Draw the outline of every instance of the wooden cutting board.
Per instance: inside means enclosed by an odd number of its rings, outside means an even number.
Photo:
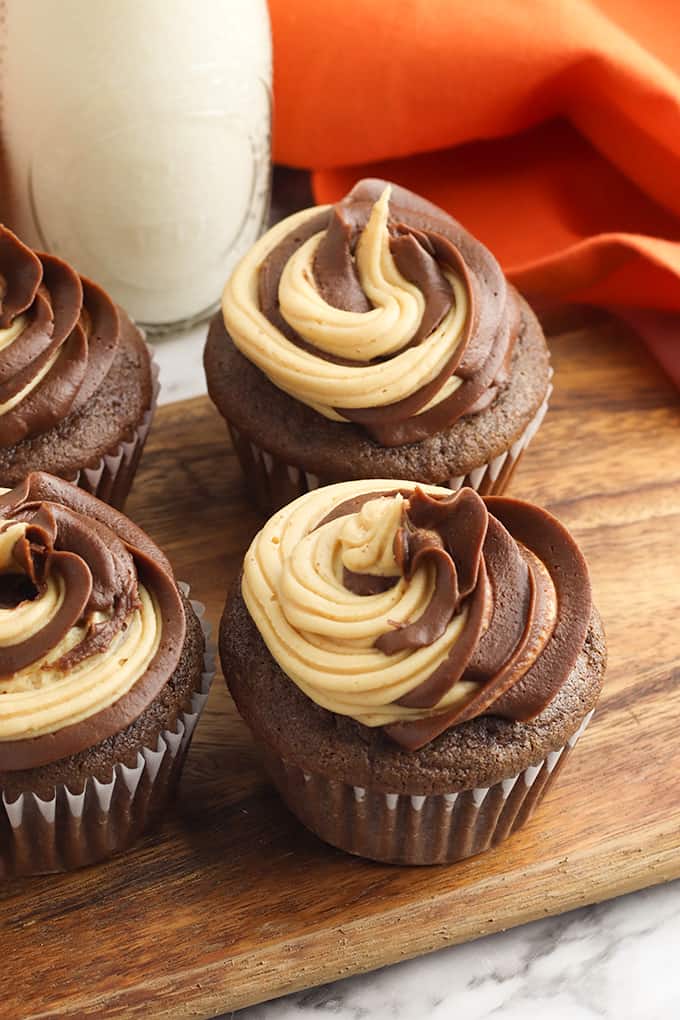
[[[265,779],[253,746],[218,677],[191,752],[175,817],[126,856],[81,873],[10,883],[0,890],[0,945],[4,961],[0,1016],[206,1017],[680,876],[680,406],[674,391],[636,340],[614,323],[601,323],[552,341],[556,374],[552,409],[513,482],[512,491],[550,507],[573,530],[591,565],[596,599],[607,627],[611,655],[605,695],[590,727],[530,825],[496,850],[458,865],[426,869],[392,868],[355,859],[320,843],[285,811]],[[226,588],[259,521],[243,500],[238,470],[220,419],[204,398],[160,410],[128,510],[168,552],[179,574],[206,603],[216,625]]]

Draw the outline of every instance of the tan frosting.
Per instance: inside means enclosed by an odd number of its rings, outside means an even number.
[[[375,205],[357,246],[356,265],[360,285],[374,307],[365,312],[350,312],[327,304],[314,285],[313,261],[324,232],[313,235],[288,259],[281,278],[278,294],[281,314],[302,339],[329,355],[351,361],[386,358],[373,364],[337,364],[291,342],[259,311],[258,276],[261,264],[279,243],[325,207],[314,207],[283,220],[263,236],[239,263],[224,289],[222,307],[225,326],[237,347],[278,387],[331,420],[344,420],[333,408],[380,407],[393,404],[418,391],[442,371],[462,338],[468,310],[467,290],[458,276],[448,268],[444,272],[454,292],[453,306],[423,343],[409,347],[424,314],[424,299],[419,289],[400,274],[390,251],[388,225],[390,187],[386,188]],[[449,396],[463,381],[454,374],[423,411]]]
[[[130,690],[147,669],[159,646],[162,629],[161,616],[156,598],[140,584],[138,588],[140,607],[130,614],[126,628],[116,636],[105,652],[89,656],[66,672],[51,666],[83,640],[85,626],[73,626],[45,657],[8,677],[0,677],[0,742],[25,739],[53,733],[90,717],[113,704]],[[48,575],[44,591],[35,598],[10,608],[0,608],[0,647],[13,646],[44,629],[57,613],[65,595],[63,580],[56,571]],[[18,573],[18,567],[12,555],[15,544],[27,528],[23,522],[10,522],[0,532],[0,572]],[[90,622],[96,624],[106,618],[99,612]]]
[[[5,402],[0,404],[0,416],[6,414],[19,404],[32,392],[36,389],[52,368],[61,355],[61,349],[56,351],[41,369],[37,371],[28,383],[12,397]]]
[[[275,515],[254,540],[243,565],[242,592],[248,611],[279,669],[317,705],[371,727],[382,727],[386,736],[408,751],[416,751],[452,727],[485,714],[522,723],[535,718],[550,704],[570,675],[586,640],[592,609],[587,566],[572,537],[558,521],[541,508],[516,500],[490,496],[486,501],[468,487],[456,492],[406,481],[366,479],[313,490]]]
[[[364,493],[382,492],[393,494],[395,489],[413,490],[413,483],[372,479],[337,484],[307,494],[274,515],[252,542],[244,561],[242,592],[246,605],[272,656],[299,688],[320,706],[373,727],[418,718],[453,706],[473,696],[479,685],[460,681],[430,710],[394,704],[421,685],[446,658],[465,627],[467,608],[453,617],[441,637],[428,646],[387,655],[374,646],[377,638],[394,630],[394,624],[418,618],[429,604],[436,579],[431,563],[419,566],[409,580],[399,574],[391,547],[400,520],[402,496],[388,495],[367,502],[359,513],[339,517],[317,527],[337,505]],[[343,585],[343,568],[364,573],[399,577],[393,587],[374,595],[356,595]],[[432,486],[420,487],[429,494],[449,495],[448,490]]]
[[[402,508],[404,501],[400,494],[392,499],[376,499],[365,503],[357,513],[344,518],[344,524],[339,535],[342,566],[354,572],[383,576],[398,576],[400,572],[394,552],[394,536],[401,523]]]
[[[56,352],[46,363],[30,380],[28,384],[6,401],[0,404],[0,417],[10,411],[29,395],[32,391],[36,389],[58,359],[60,351]],[[27,318],[24,314],[16,318],[9,327],[0,330],[0,351],[6,350],[17,340],[21,337],[27,324]]]
[[[0,351],[9,347],[23,332],[27,323],[27,318],[24,314],[16,317],[10,326],[0,330]]]
[[[46,363],[29,381],[25,386],[5,402],[0,402],[0,417],[6,414],[19,404],[36,389],[52,368],[61,354],[61,349],[58,349]],[[27,315],[21,315],[16,317],[9,327],[0,330],[0,351],[4,351],[10,348],[12,344],[22,336],[28,322]]]

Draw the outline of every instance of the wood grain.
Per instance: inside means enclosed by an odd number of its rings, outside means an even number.
[[[549,506],[574,531],[591,565],[596,597],[608,631],[611,661],[603,702],[579,747],[529,826],[496,850],[449,868],[399,869],[361,861],[324,846],[287,814],[266,782],[246,729],[237,717],[219,677],[191,753],[176,816],[126,856],[78,874],[7,884],[0,892],[0,942],[12,979],[3,983],[0,1016],[206,1017],[300,988],[369,969],[680,875],[680,697],[680,569],[677,539],[680,528],[680,408],[674,391],[638,343],[615,324],[600,324],[553,340],[556,386],[550,414],[514,479],[512,491]],[[162,544],[216,625],[226,588],[259,521],[243,500],[239,475],[220,420],[204,398],[161,409],[128,511]]]

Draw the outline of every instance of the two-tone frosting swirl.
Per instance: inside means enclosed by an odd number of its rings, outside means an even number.
[[[120,514],[67,483],[37,472],[14,489],[0,494],[0,772],[35,767],[83,750],[118,732],[135,720],[159,692],[179,662],[186,626],[183,605],[167,561],[145,535]]]
[[[272,656],[291,680],[318,705],[370,727],[381,726],[396,742],[409,749],[417,749],[451,726],[485,713],[523,722],[541,713],[567,679],[584,644],[591,614],[591,593],[586,563],[568,532],[549,513],[524,502],[500,498],[482,499],[470,488],[458,492],[406,482],[369,480],[335,485],[307,494],[276,514],[255,538],[245,558],[242,582],[243,599]]]
[[[28,437],[43,433],[83,406],[97,390],[110,369],[119,344],[120,324],[116,306],[101,288],[78,275],[68,264],[53,256],[34,253],[6,228],[0,224],[0,446],[9,447]]]
[[[519,324],[518,304],[497,263],[485,248],[441,210],[405,190],[381,181],[365,180],[335,207],[314,207],[287,218],[264,235],[238,265],[224,289],[223,306],[224,325],[239,350],[279,388],[330,420],[359,423],[384,447],[418,441],[453,424],[460,417],[484,410],[493,400],[506,378]]]

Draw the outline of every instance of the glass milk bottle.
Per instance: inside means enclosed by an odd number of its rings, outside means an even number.
[[[267,213],[270,181],[271,43],[266,0],[0,0],[0,111],[6,173],[9,180],[9,224],[31,245],[57,253],[102,285],[142,324],[156,328],[197,321],[215,308],[230,268],[263,229]]]

